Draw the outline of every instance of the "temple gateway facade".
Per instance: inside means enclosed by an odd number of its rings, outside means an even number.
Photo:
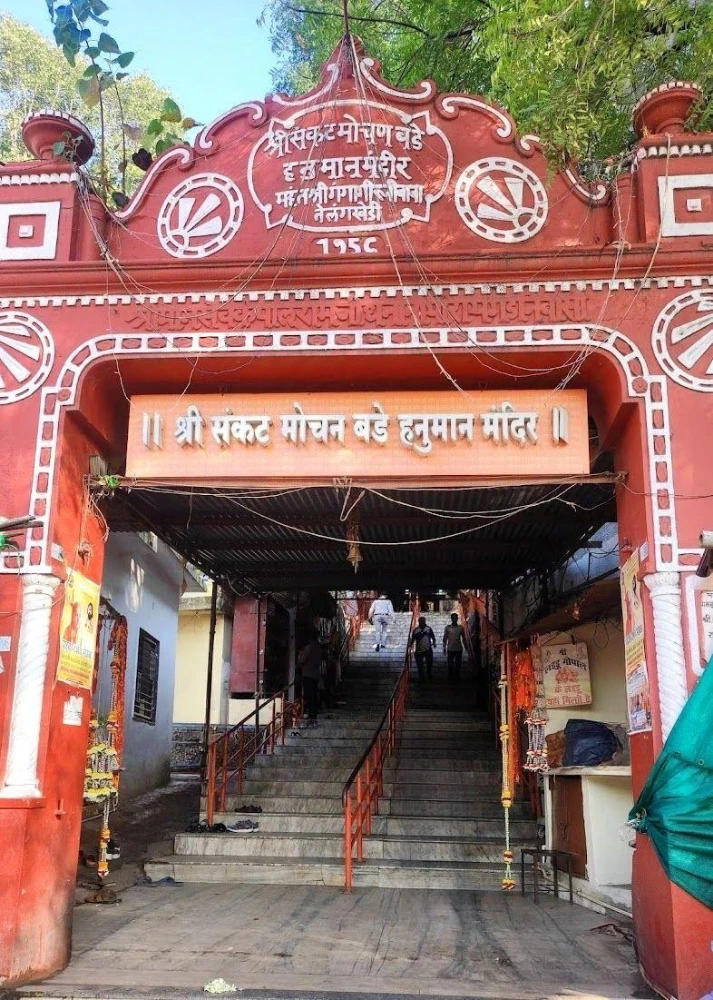
[[[193,146],[171,148],[153,164],[125,209],[112,214],[95,194],[84,170],[92,139],[78,120],[46,111],[28,118],[23,133],[34,159],[0,166],[0,436],[3,458],[0,516],[32,519],[0,552],[0,843],[5,873],[0,890],[0,983],[32,982],[65,966],[69,957],[90,695],[78,658],[71,673],[61,655],[66,590],[76,575],[100,585],[106,529],[91,497],[91,477],[254,488],[368,481],[384,488],[585,481],[603,471],[612,475],[621,562],[637,551],[652,724],[630,735],[633,791],[636,796],[705,665],[706,578],[698,576],[701,531],[712,528],[709,427],[713,426],[713,135],[688,134],[683,126],[697,90],[675,82],[648,95],[633,113],[639,140],[628,167],[610,184],[587,185],[572,169],[551,175],[536,136],[519,136],[508,113],[476,96],[438,93],[428,80],[411,90],[393,88],[358,45],[338,48],[311,93],[239,105],[202,129]],[[712,911],[668,880],[646,836],[638,836],[634,855],[633,908],[639,956],[648,980],[666,995],[698,1000],[713,984]],[[72,157],[56,157],[52,149],[65,138]],[[295,566],[295,587],[310,584]]]

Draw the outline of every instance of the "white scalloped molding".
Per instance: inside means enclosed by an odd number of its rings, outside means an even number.
[[[4,174],[0,173],[0,186],[22,186],[42,184],[75,183],[81,178],[79,172],[54,172],[52,173],[24,174]]]
[[[475,295],[500,295],[528,293],[539,294],[553,294],[576,291],[633,291],[652,288],[666,289],[693,288],[713,288],[713,274],[689,276],[662,276],[643,279],[624,278],[502,283],[450,283],[427,285],[339,287],[304,289],[280,289],[233,292],[204,291],[188,293],[182,292],[166,292],[147,294],[84,294],[41,296],[21,296],[0,298],[0,308],[47,307],[87,307],[91,306],[185,304],[273,301],[306,301],[352,299],[370,299],[420,296]]]

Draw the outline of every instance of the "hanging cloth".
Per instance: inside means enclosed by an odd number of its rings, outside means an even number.
[[[649,837],[670,880],[708,907],[713,909],[713,746],[713,656],[681,712],[629,816],[629,822],[639,832]]]

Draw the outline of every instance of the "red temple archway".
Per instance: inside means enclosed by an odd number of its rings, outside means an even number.
[[[691,88],[675,83],[650,97],[638,113],[644,131],[630,168],[611,185],[587,186],[569,169],[552,178],[535,136],[518,137],[509,115],[475,96],[439,95],[429,81],[409,92],[392,88],[357,46],[339,47],[311,94],[240,105],[202,130],[193,147],[171,149],[154,164],[126,209],[112,216],[92,191],[79,167],[52,157],[52,138],[82,127],[70,118],[45,114],[30,119],[25,138],[38,159],[0,167],[0,408],[5,464],[2,515],[34,518],[19,551],[0,558],[0,607],[5,621],[0,679],[0,843],[9,862],[0,927],[0,977],[11,983],[40,977],[61,967],[67,959],[87,726],[63,728],[62,709],[68,694],[87,696],[55,677],[62,589],[73,567],[100,582],[103,544],[101,526],[87,515],[81,488],[93,454],[119,466],[125,459],[128,397],[135,393],[380,386],[419,390],[437,383],[475,388],[587,388],[601,439],[629,478],[616,489],[620,537],[641,551],[654,714],[654,731],[632,737],[635,787],[640,788],[701,667],[691,606],[700,532],[709,516],[713,475],[701,444],[701,430],[713,417],[711,355],[713,195],[713,136],[689,135],[657,114],[663,97],[688,95]],[[634,899],[640,955],[650,981],[674,996],[698,998],[711,986],[711,912],[668,882],[646,839],[640,837],[635,859]],[[667,121],[668,137],[657,133],[658,120]]]

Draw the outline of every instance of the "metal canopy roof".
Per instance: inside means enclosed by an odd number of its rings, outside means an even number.
[[[113,531],[150,530],[212,576],[232,584],[236,590],[278,591],[295,589],[448,588],[467,586],[500,589],[524,573],[554,567],[605,521],[615,519],[613,476],[603,475],[576,482],[419,489],[381,489],[372,485],[302,487],[258,490],[184,485],[132,484],[103,499],[103,510]],[[358,524],[362,561],[357,574],[347,560],[347,525]]]

